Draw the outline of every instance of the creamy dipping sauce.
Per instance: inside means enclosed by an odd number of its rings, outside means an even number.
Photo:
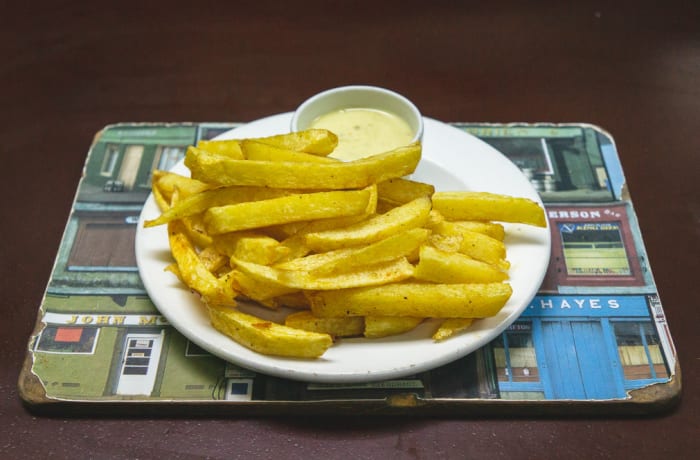
[[[366,157],[391,150],[409,144],[414,137],[414,133],[406,121],[391,113],[379,110],[360,108],[350,108],[336,111],[320,116],[311,123],[311,128],[327,129],[338,135],[338,145],[335,150],[330,156],[345,160],[352,160]]]

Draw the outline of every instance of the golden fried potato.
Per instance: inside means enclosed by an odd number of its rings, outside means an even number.
[[[376,242],[400,231],[420,227],[428,220],[431,207],[431,200],[427,197],[421,197],[401,206],[395,208],[384,214],[377,215],[364,221],[344,228],[308,233],[306,237],[306,243],[312,249],[318,251],[326,251],[342,247],[361,245]]]
[[[511,285],[504,283],[462,284],[436,284],[404,282],[357,288],[307,292],[313,314],[320,317],[355,316],[409,316],[419,318],[479,318],[493,316],[500,310],[512,294]]]
[[[435,332],[432,337],[434,341],[442,341],[452,336],[456,333],[470,327],[474,320],[471,318],[448,318],[443,321]]]
[[[190,170],[193,178],[210,184],[227,185],[243,185],[305,190],[331,190],[361,188],[386,180],[403,176],[412,173],[420,160],[421,150],[420,144],[413,144],[387,153],[349,162],[310,163],[302,162],[237,160],[218,155],[214,155],[192,147],[188,148],[185,159],[185,164]]]
[[[485,192],[435,192],[432,197],[434,208],[444,215],[447,220],[495,221],[521,223],[542,227],[546,227],[546,219],[543,208],[536,202],[526,198],[515,197]]]
[[[317,155],[322,156],[326,156],[333,152],[338,143],[338,138],[336,134],[326,129],[308,129],[300,131],[258,138],[253,139],[254,141],[285,149]]]
[[[414,277],[419,280],[440,283],[456,284],[463,283],[486,283],[503,281],[508,278],[508,274],[493,265],[472,258],[458,252],[453,253],[442,251],[431,246],[425,245],[420,248],[419,261],[415,270]]]
[[[252,140],[241,140],[241,146],[245,159],[259,161],[278,161],[297,162],[328,163],[337,162],[338,160],[326,157],[288,149]]]
[[[368,316],[364,318],[365,324],[364,336],[368,338],[380,338],[404,333],[412,330],[422,322],[424,318],[416,318],[408,316]]]
[[[197,145],[198,148],[207,152],[228,157],[235,159],[244,159],[242,148],[239,140],[200,140]]]
[[[183,225],[179,220],[169,223],[168,233],[171,251],[176,261],[180,278],[191,290],[199,293],[206,304],[213,305],[236,305],[235,299],[236,295],[227,279],[221,280],[209,271],[206,265],[199,257],[193,245],[186,235]]]
[[[300,311],[288,315],[285,319],[285,325],[291,327],[308,331],[323,333],[329,334],[334,337],[350,337],[362,335],[365,329],[364,318],[359,317],[321,318],[315,317],[310,311]]]
[[[209,208],[204,215],[204,222],[208,233],[214,235],[241,230],[252,229],[293,222],[339,217],[360,215],[364,214],[368,206],[371,194],[368,189],[359,190],[320,192],[304,194],[297,194],[257,201],[239,203]]]
[[[288,271],[243,261],[238,259],[234,260],[235,266],[250,277],[259,281],[302,290],[324,290],[341,289],[360,286],[368,286],[389,283],[408,279],[413,275],[414,267],[404,257],[392,261],[374,264],[357,270],[326,276],[316,276],[312,273],[300,271]]]
[[[316,358],[322,355],[333,343],[332,337],[328,334],[306,331],[285,326],[250,315],[233,309],[209,308],[209,315],[213,326],[222,333],[232,338],[237,342],[246,347],[263,354],[300,358]]]

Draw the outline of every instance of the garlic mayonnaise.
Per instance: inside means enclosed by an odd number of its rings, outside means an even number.
[[[413,138],[415,134],[406,121],[391,113],[375,109],[355,108],[348,108],[335,111],[316,118],[311,124],[310,128],[317,128],[328,129],[337,135],[339,140],[336,150],[329,156],[344,160],[352,160],[378,154],[409,144]]]

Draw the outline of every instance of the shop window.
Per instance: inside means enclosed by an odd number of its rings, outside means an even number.
[[[664,380],[669,377],[664,358],[659,337],[651,321],[614,322],[614,329],[620,361],[626,381],[653,380],[657,379]]]
[[[503,153],[522,170],[529,171],[534,174],[550,175],[554,173],[553,167],[551,162],[549,150],[546,140],[543,138],[486,138],[484,140]]]
[[[47,325],[38,338],[35,349],[41,351],[55,353],[70,353],[93,354],[98,332],[98,328],[94,328],[66,326]]]
[[[583,223],[561,222],[557,224],[561,236],[563,252],[567,273],[572,276],[631,276],[630,262],[622,239],[620,223],[616,222],[600,223]]]
[[[513,325],[494,342],[494,352],[499,382],[539,382],[540,380],[535,350],[532,338],[531,323],[518,322]]]
[[[185,356],[191,357],[200,356],[210,356],[212,355],[205,350],[194,343],[188,340],[186,345]]]
[[[107,177],[113,177],[116,167],[119,156],[119,146],[116,144],[107,144],[105,148],[102,164],[100,170],[100,175]]]
[[[545,399],[545,394],[541,380],[533,338],[533,330],[531,322],[518,321],[510,326],[507,330],[492,342],[495,363],[501,399]]]
[[[118,271],[122,270],[136,271],[136,263],[133,245],[136,229],[133,219],[128,217],[123,220],[92,220],[88,218],[81,219],[68,262],[68,269],[72,271]],[[100,250],[105,247],[109,247],[113,249],[109,251]]]
[[[185,152],[185,146],[163,146],[158,149],[155,160],[155,169],[164,170],[166,171],[171,169],[177,163],[184,158]]]

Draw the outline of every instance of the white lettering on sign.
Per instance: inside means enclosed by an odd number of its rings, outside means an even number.
[[[552,310],[556,309],[565,310],[581,310],[590,309],[594,310],[611,309],[619,309],[620,305],[616,299],[607,299],[603,301],[597,298],[561,298],[559,299],[540,299],[538,306],[536,302],[530,305],[530,309]]]
[[[602,217],[601,211],[597,210],[590,210],[592,211],[584,210],[548,210],[548,218],[572,218],[584,220],[591,219],[598,219]]]
[[[169,325],[166,318],[160,315],[124,315],[98,314],[94,315],[88,314],[69,314],[53,313],[49,312],[44,317],[44,321],[48,324],[55,324],[83,326],[159,326]]]

